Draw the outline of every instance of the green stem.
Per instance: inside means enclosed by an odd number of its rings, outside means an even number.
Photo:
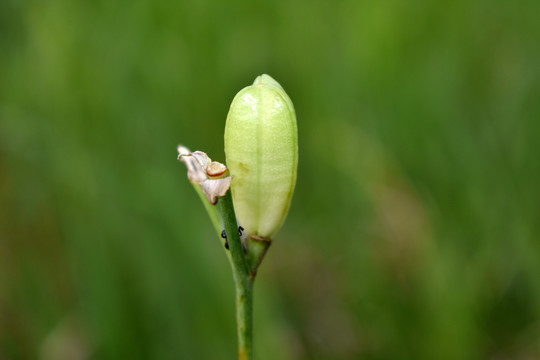
[[[239,276],[239,280],[249,276],[249,269],[248,264],[242,243],[240,239],[238,227],[231,194],[229,190],[224,196],[219,198],[217,205],[225,229],[230,252],[232,258],[233,272],[235,277]]]
[[[248,277],[242,281],[236,281],[236,295],[237,317],[238,344],[239,360],[251,360],[252,358],[253,318],[252,314],[253,308],[253,293],[254,277]]]
[[[253,288],[255,272],[251,272],[247,257],[244,251],[244,247],[240,238],[231,194],[229,190],[224,196],[219,198],[217,206],[222,219],[226,234],[232,261],[231,261],[236,289],[237,323],[238,333],[239,355],[239,360],[252,360],[253,316],[252,318],[253,306]]]

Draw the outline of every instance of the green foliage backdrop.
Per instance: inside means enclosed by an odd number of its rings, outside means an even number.
[[[181,142],[223,161],[223,129],[228,107],[235,93],[263,72],[277,78],[294,101],[298,117],[300,156],[297,190],[287,223],[277,236],[257,279],[255,305],[255,348],[257,359],[540,359],[540,37],[539,1],[459,0],[450,2],[381,0],[343,1],[149,1],[1,0],[0,9],[0,359],[235,359],[236,353],[233,286],[229,264],[181,164],[176,161],[176,145]]]

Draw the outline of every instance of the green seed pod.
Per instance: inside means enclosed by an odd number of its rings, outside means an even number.
[[[243,89],[235,96],[228,113],[225,131],[225,150],[227,165],[233,178],[232,183],[232,191],[234,206],[239,224],[245,228],[246,233],[264,238],[270,238],[279,230],[285,219],[289,209],[296,181],[298,157],[298,142],[296,116],[292,102],[279,83],[269,76],[265,74],[256,78],[253,84]]]

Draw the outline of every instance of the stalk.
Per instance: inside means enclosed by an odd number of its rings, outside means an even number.
[[[253,296],[253,288],[256,271],[252,272],[250,268],[245,250],[239,235],[239,231],[231,195],[229,190],[224,196],[219,198],[217,205],[225,229],[231,257],[231,262],[236,291],[236,300],[238,343],[239,360],[252,360],[253,358]]]

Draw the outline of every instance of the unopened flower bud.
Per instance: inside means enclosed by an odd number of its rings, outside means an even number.
[[[244,227],[247,234],[269,239],[278,231],[285,219],[289,209],[296,181],[298,157],[298,142],[296,116],[292,102],[279,83],[267,75],[258,76],[252,86],[245,87],[235,96],[228,113],[225,131],[225,150],[228,170],[234,177],[232,181],[232,191],[234,206],[239,224]]]

